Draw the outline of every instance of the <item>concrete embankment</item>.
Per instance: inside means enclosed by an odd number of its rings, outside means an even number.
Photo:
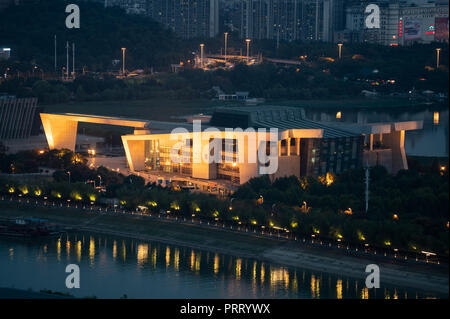
[[[396,261],[379,256],[355,256],[343,250],[320,248],[315,248],[292,241],[267,238],[248,233],[199,225],[182,223],[176,223],[162,219],[146,218],[138,216],[101,214],[83,211],[71,208],[43,208],[19,207],[10,203],[0,202],[0,218],[11,219],[20,216],[31,216],[44,218],[63,227],[68,227],[78,231],[92,232],[115,236],[133,238],[145,241],[153,241],[180,246],[185,246],[197,249],[261,260],[284,266],[306,269],[321,272],[326,272],[358,279],[364,279],[367,275],[364,270],[368,264],[377,264],[380,268],[380,274],[381,284],[387,284],[392,287],[412,288],[437,293],[448,296],[449,286],[448,265],[434,265],[402,260]]]

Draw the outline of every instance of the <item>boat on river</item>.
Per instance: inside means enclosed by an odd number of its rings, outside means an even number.
[[[5,222],[0,224],[0,236],[21,237],[35,237],[52,236],[56,236],[62,234],[53,225],[49,224],[47,220],[43,219],[31,218],[16,218],[15,221],[9,222]]]

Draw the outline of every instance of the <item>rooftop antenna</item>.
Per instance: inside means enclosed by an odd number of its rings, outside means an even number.
[[[317,42],[318,38],[319,16],[319,0],[316,0],[316,6],[315,10],[316,8],[315,17],[315,39]]]
[[[73,64],[72,62],[73,66],[72,70],[73,78],[75,78],[75,45],[73,41],[72,46]]]
[[[278,25],[277,32],[277,41],[276,46],[277,50],[279,49],[280,35],[280,29],[281,25]]]
[[[66,41],[66,67],[67,65],[66,74],[66,78],[68,81],[69,77],[69,73],[70,75],[69,70],[69,43],[70,42]]]
[[[369,168],[368,161],[366,162],[365,175],[365,210],[366,214],[368,212],[369,196],[369,191],[370,173]]]
[[[57,37],[58,36],[54,35],[54,66],[56,72],[57,69]]]

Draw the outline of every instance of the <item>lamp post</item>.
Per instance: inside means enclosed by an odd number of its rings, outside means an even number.
[[[71,172],[69,171],[67,171],[67,173],[69,177],[69,185],[71,182]]]
[[[437,48],[436,50],[437,56],[437,69],[439,69],[440,61],[440,54],[441,48]]]
[[[227,59],[227,42],[228,32],[225,32],[224,34],[225,42],[224,53],[225,63]]]
[[[101,175],[98,175],[99,181],[99,185],[101,188],[102,179]]]
[[[246,41],[247,52],[246,53],[247,57],[246,55],[247,59],[247,65],[249,62],[249,49],[251,40],[248,38],[244,41]]]
[[[122,75],[125,76],[125,56],[126,48],[121,48],[122,52],[122,57],[123,61],[122,66]]]
[[[203,67],[203,62],[204,48],[204,44],[202,44],[204,43],[200,44],[200,62],[202,69]]]
[[[342,43],[338,43],[339,53],[339,59],[341,59],[342,55],[342,48],[343,44]]]
[[[232,203],[234,199],[235,198],[231,198],[229,208],[230,212],[232,209]]]

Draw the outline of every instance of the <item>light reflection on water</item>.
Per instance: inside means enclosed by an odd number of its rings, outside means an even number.
[[[132,298],[347,298],[417,298],[436,297],[436,295],[408,290],[383,287],[376,291],[365,288],[362,281],[320,272],[313,272],[274,265],[266,262],[157,243],[98,235],[72,234],[61,238],[50,238],[39,240],[13,239],[0,238],[0,287],[11,287],[36,290],[49,289],[56,291],[69,292],[76,296],[90,296],[118,298],[125,294]],[[69,290],[65,288],[65,266],[70,263],[78,263],[81,270],[81,288],[77,290]]]

